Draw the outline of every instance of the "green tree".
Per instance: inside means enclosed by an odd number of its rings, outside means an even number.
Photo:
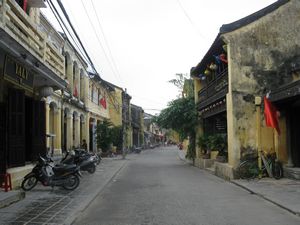
[[[122,126],[115,126],[117,127],[112,127],[111,129],[112,141],[113,145],[117,147],[117,150],[122,150]]]
[[[98,124],[97,127],[96,131],[97,133],[97,144],[102,150],[104,152],[108,151],[111,144],[112,144],[113,140],[111,129],[112,129],[113,125],[109,120],[105,119],[103,122]]]
[[[160,114],[156,118],[156,122],[161,128],[171,129],[175,130],[179,134],[181,141],[189,137],[190,139],[190,143],[188,147],[188,151],[186,157],[191,159],[195,159],[195,128],[197,121],[197,112],[195,106],[194,97],[188,97],[186,98],[181,98],[174,100],[168,104],[168,107],[162,110]]]

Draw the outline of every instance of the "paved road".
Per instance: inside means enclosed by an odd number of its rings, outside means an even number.
[[[157,149],[145,151],[134,159],[132,159],[106,187],[79,217],[74,224],[79,225],[90,225],[94,224],[101,225],[263,225],[296,225],[300,225],[300,218],[287,212],[280,208],[234,185],[197,168],[191,166],[178,159],[178,153],[175,148],[168,147],[161,149]]]

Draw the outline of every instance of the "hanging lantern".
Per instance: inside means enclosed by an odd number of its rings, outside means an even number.
[[[227,64],[228,62],[225,54],[222,54],[219,56],[221,61]]]
[[[204,72],[205,75],[207,76],[211,74],[211,71],[208,69],[207,68]]]
[[[53,94],[53,88],[48,86],[46,86],[42,87],[39,91],[39,96],[42,97],[47,97]]]
[[[217,65],[215,63],[211,63],[209,67],[211,71],[212,69],[214,72],[217,68]]]

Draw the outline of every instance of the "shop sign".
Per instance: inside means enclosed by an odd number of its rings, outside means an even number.
[[[9,81],[19,86],[23,87],[32,91],[33,89],[33,83],[34,75],[24,66],[20,63],[16,61],[9,56],[7,54],[5,61],[4,75],[4,79]]]

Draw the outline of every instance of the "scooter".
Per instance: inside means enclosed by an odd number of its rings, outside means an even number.
[[[75,164],[80,167],[80,170],[85,171],[86,171],[92,174],[93,173],[96,171],[97,162],[98,160],[95,155],[92,155],[88,153],[84,150],[79,149],[75,149],[73,154],[71,154],[72,150],[71,152],[67,152],[65,156],[61,161],[61,163],[68,164]]]
[[[25,176],[21,184],[21,188],[25,191],[28,191],[35,187],[38,181],[42,183],[45,186],[49,186],[53,187],[56,186],[60,186],[67,190],[72,190],[76,189],[79,185],[80,181],[79,177],[81,177],[79,167],[75,165],[69,165],[61,164],[53,166],[52,163],[53,161],[49,158],[44,158],[39,155],[38,162],[31,172]]]

